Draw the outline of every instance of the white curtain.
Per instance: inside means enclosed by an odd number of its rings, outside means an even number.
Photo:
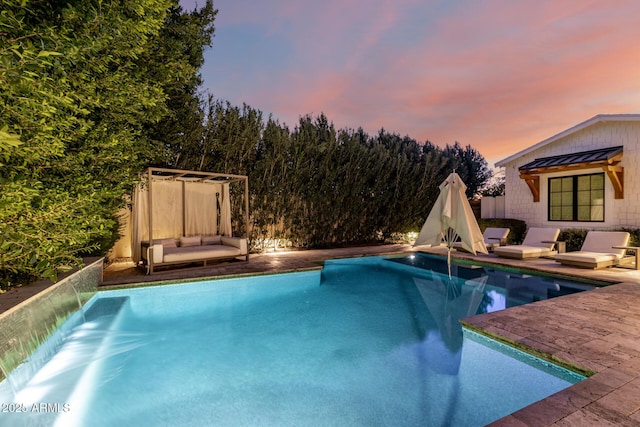
[[[153,239],[170,238],[177,238],[183,235],[183,183],[179,181],[152,181],[152,215],[153,231],[152,235]]]
[[[131,237],[131,253],[132,259],[136,264],[140,262],[141,258],[141,241],[148,239],[148,193],[146,188],[142,188],[142,185],[137,185],[134,190],[133,197],[133,203],[131,217],[131,228],[132,232]]]
[[[221,204],[220,221],[219,234],[226,236],[232,236],[231,217],[230,196],[229,183],[224,183],[226,184],[222,184]]]
[[[170,180],[153,180],[152,185],[153,223],[153,240],[163,238],[199,235],[219,235],[232,236],[231,219],[230,192],[228,183],[223,184],[205,183]],[[148,189],[139,184],[134,190],[133,201],[133,209],[131,217],[131,252],[132,260],[137,264],[141,259],[141,242],[149,239],[149,221]],[[217,202],[216,193],[219,193],[220,211],[220,224],[217,219]]]
[[[177,181],[152,181],[153,225],[153,238],[156,239],[183,236],[183,216],[182,183]],[[141,260],[141,242],[149,239],[149,223],[148,188],[138,185],[134,192],[132,219],[132,260],[136,263]]]
[[[213,235],[217,234],[217,217],[216,194],[218,185],[207,183],[193,183],[185,182],[185,231],[187,236],[206,235]]]

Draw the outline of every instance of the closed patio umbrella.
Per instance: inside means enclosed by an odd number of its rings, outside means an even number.
[[[454,242],[460,237],[463,248],[474,254],[481,253],[488,253],[483,236],[465,194],[466,186],[458,174],[453,171],[440,186],[440,193],[419,234],[413,246],[426,245],[436,246],[441,244],[444,239],[448,249],[448,260],[450,264],[450,252]]]

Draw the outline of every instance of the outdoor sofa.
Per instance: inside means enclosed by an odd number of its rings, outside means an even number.
[[[155,267],[198,262],[203,262],[206,267],[208,261],[217,261],[244,256],[248,262],[248,247],[246,238],[218,236],[196,236],[175,238],[155,239],[154,244],[149,246],[148,242],[142,242],[142,255],[143,263],[147,268],[147,274],[153,274]]]
[[[614,247],[625,247],[629,244],[630,233],[618,231],[589,231],[586,236],[581,249],[577,251],[563,253],[555,255],[555,261],[567,265],[586,268],[597,269],[618,265],[625,255],[626,251],[624,248],[615,249]]]
[[[557,252],[554,248],[557,242],[557,239],[560,233],[560,229],[556,228],[538,228],[532,227],[527,232],[524,240],[521,245],[513,245],[501,246],[494,248],[494,254],[503,257],[517,259],[537,258],[555,255]]]
[[[491,252],[497,247],[506,245],[507,236],[510,232],[510,228],[503,228],[487,227],[483,233],[483,237],[485,245],[488,251]],[[467,251],[463,247],[462,242],[456,242],[453,244],[453,248],[460,251]]]

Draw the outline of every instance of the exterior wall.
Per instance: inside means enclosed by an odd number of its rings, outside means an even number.
[[[501,196],[491,197],[486,196],[481,199],[481,218],[486,219],[502,219],[506,218],[505,213],[505,196]]]
[[[505,164],[505,208],[507,217],[525,221],[529,227],[579,228],[592,229],[640,228],[640,122],[632,121],[613,121],[611,122],[600,122],[552,142]],[[519,167],[539,158],[612,147],[621,145],[625,147],[621,164],[624,168],[624,199],[615,199],[613,185],[605,174],[605,222],[570,222],[548,221],[548,180],[555,177],[602,172],[601,168],[588,169],[561,173],[546,173],[540,175],[540,202],[534,203],[532,194],[525,182],[519,178]]]
[[[120,210],[117,216],[120,223],[120,235],[121,235],[107,255],[108,260],[127,258],[131,258],[132,255],[131,242],[132,231],[131,226],[131,212],[126,206]]]

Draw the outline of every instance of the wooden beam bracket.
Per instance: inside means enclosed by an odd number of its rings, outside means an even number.
[[[533,196],[533,202],[540,202],[540,175],[535,175],[521,174],[519,178],[523,179],[529,188]]]
[[[610,180],[614,188],[614,199],[624,199],[624,168],[620,166],[604,166],[603,169],[606,173]]]

